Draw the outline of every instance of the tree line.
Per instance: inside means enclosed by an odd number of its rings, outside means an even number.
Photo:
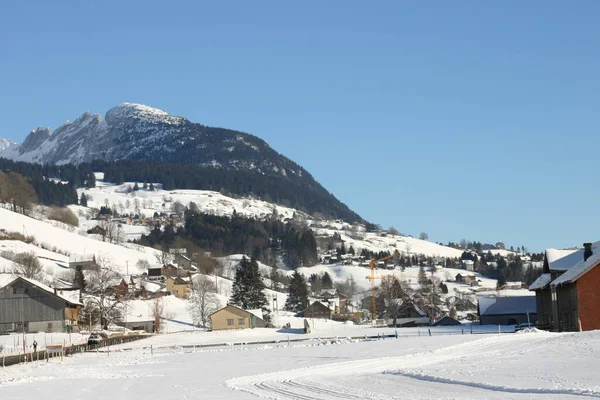
[[[231,217],[211,215],[198,212],[188,208],[184,215],[184,223],[181,227],[170,224],[163,227],[157,225],[146,235],[142,235],[137,243],[153,247],[159,247],[164,250],[187,243],[191,244],[205,251],[209,251],[215,255],[244,254],[250,255],[255,259],[269,265],[274,266],[280,261],[293,268],[317,264],[317,246],[316,241],[311,230],[307,228],[303,229],[292,224],[283,222],[273,218],[263,221],[245,217],[234,213]]]

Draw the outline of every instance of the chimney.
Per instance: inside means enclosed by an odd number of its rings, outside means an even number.
[[[584,261],[587,261],[588,258],[593,255],[592,247],[592,243],[585,243],[583,244],[584,248]]]

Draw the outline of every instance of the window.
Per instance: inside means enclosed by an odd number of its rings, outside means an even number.
[[[234,319],[227,319],[227,325],[230,326],[234,325]]]
[[[245,325],[245,319],[243,318],[239,318],[238,320],[238,324],[241,325]]]
[[[17,294],[17,288],[13,288],[13,294]]]

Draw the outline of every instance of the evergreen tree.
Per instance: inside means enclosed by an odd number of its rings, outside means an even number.
[[[143,189],[146,190],[148,189],[148,185],[146,181],[144,181],[143,185]]]
[[[88,205],[87,200],[87,196],[82,191],[80,198],[79,204],[84,207],[87,207]]]
[[[267,307],[268,303],[264,292],[265,286],[260,273],[257,261],[254,258],[249,261],[244,255],[237,269],[232,289],[231,303],[239,306],[244,309],[262,309],[264,314],[268,311]]]
[[[86,283],[82,268],[81,266],[76,266],[74,278],[74,286],[78,287],[81,291],[81,292],[85,292],[86,284]]]
[[[139,191],[139,187],[137,182],[135,182],[133,189],[133,191]]]
[[[333,283],[331,278],[327,271],[325,272],[321,279],[322,288],[325,289],[332,289],[333,287]]]
[[[427,285],[428,282],[424,266],[421,264],[419,268],[418,277],[418,282],[419,284],[422,288]]]
[[[154,191],[155,189],[153,184],[152,181],[149,185],[149,189],[150,191]]]
[[[289,289],[289,294],[286,302],[284,308],[286,311],[300,312],[307,308],[309,303],[308,296],[308,291],[307,284],[305,280],[303,275],[295,271],[290,280]]]

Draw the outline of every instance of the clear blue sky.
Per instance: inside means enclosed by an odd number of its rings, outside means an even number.
[[[0,136],[20,141],[38,124],[54,128],[87,110],[100,114],[123,101],[147,104],[204,124],[241,130],[261,137],[280,152],[303,165],[331,192],[368,220],[414,235],[425,230],[434,241],[467,239],[527,246],[531,249],[576,245],[599,238],[600,214],[596,212],[600,189],[595,183],[600,142],[600,1],[503,1],[371,2],[328,1],[302,2],[201,2],[155,1],[50,2],[21,1],[3,5],[0,16]]]

